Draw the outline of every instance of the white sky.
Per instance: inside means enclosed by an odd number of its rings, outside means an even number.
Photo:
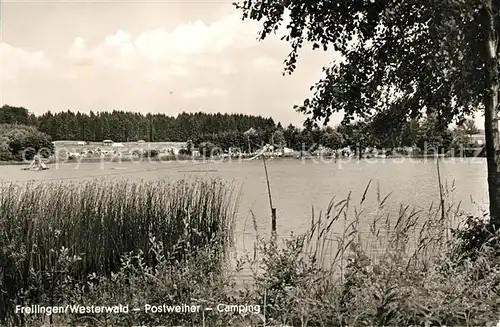
[[[291,76],[282,76],[283,61],[291,48],[277,35],[258,43],[256,39],[260,24],[252,21],[241,21],[240,14],[231,4],[233,0],[213,1],[80,1],[68,0],[36,1],[8,0],[1,3],[1,38],[0,49],[1,73],[1,104],[23,106],[37,114],[47,111],[78,110],[83,112],[121,110],[147,112],[161,112],[173,116],[183,111],[234,112],[270,116],[284,125],[291,123],[299,126],[306,117],[293,111],[293,105],[300,104],[310,94],[309,87],[322,76],[321,67],[338,58],[338,54],[303,49],[297,69]],[[331,119],[334,124],[340,121],[340,114]]]
[[[271,116],[284,124],[301,124],[305,117],[293,111],[293,105],[301,103],[309,94],[309,88],[322,74],[320,68],[336,57],[334,53],[303,51],[297,70],[292,76],[282,76],[283,62],[290,47],[276,35],[260,43],[256,39],[260,23],[240,20],[240,13],[231,5],[231,1],[124,1],[120,2],[60,1],[3,1],[1,9],[1,25],[2,39],[0,44],[1,74],[1,103],[25,107],[37,114],[47,111],[76,110],[85,112],[93,111],[121,110],[147,112],[161,112],[173,116],[183,111],[233,112]]]

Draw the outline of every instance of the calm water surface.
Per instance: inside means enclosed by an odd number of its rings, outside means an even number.
[[[387,201],[386,209],[389,213],[398,211],[401,203],[423,209],[428,209],[432,203],[439,203],[439,192],[435,160],[428,159],[396,161],[391,159],[328,162],[276,159],[267,162],[273,203],[277,210],[277,227],[279,235],[284,236],[303,231],[310,226],[312,209],[317,213],[325,209],[333,196],[338,200],[344,199],[351,191],[353,202],[358,204],[369,181],[372,180],[371,188],[367,193],[365,208],[376,204],[378,187],[382,195],[392,192]],[[206,178],[219,177],[227,181],[234,181],[241,189],[241,197],[236,225],[237,245],[239,249],[245,248],[249,249],[255,238],[251,213],[255,216],[259,233],[268,235],[271,227],[269,201],[265,176],[262,161],[257,160],[249,162],[231,162],[205,163],[179,162],[149,163],[97,163],[52,165],[50,170],[38,172],[22,171],[19,165],[0,166],[0,180],[7,181],[25,182],[31,180],[49,181],[66,180],[85,180],[97,178],[138,180],[156,180],[163,179],[173,181],[184,178],[201,177]],[[455,190],[451,196],[451,201],[460,202],[464,210],[475,213],[481,208],[487,208],[487,186],[486,161],[482,159],[443,159],[440,164],[442,180],[450,185],[455,181]],[[109,169],[118,166],[119,170]]]

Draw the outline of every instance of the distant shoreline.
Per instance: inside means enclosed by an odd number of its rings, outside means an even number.
[[[242,157],[236,157],[230,158],[226,157],[216,156],[209,158],[201,156],[194,157],[186,155],[174,155],[170,156],[147,157],[139,158],[135,156],[109,157],[81,157],[77,159],[71,159],[49,160],[44,163],[50,165],[58,163],[63,164],[90,163],[111,163],[132,162],[151,163],[156,162],[185,161],[200,162],[209,160],[222,162],[225,161],[236,161],[240,160],[247,161],[251,158],[246,156]],[[434,157],[433,155],[424,155],[420,154],[411,156],[412,155],[403,156],[403,155],[383,157],[363,157],[362,160],[385,159],[430,159]],[[267,159],[278,160],[316,160],[321,157],[312,156],[308,157],[287,156],[283,157],[273,157]],[[0,166],[13,165],[27,165],[31,164],[21,161],[0,161]],[[338,161],[353,160],[357,160],[359,159],[355,156],[349,158],[345,157],[337,158]],[[456,157],[444,155],[438,155],[439,158],[475,158],[473,157]],[[324,159],[331,160],[335,159],[331,157],[323,157]],[[485,157],[476,157],[480,159]]]
[[[104,162],[109,163],[132,162],[145,162],[152,161],[150,162],[172,161],[177,160],[190,161],[202,161],[206,158],[202,157],[193,157],[177,156],[177,159],[175,156],[147,157],[140,158],[136,157],[128,156],[124,156],[122,157],[81,157],[77,159],[68,159],[50,160],[43,162],[46,164],[66,163],[70,164],[79,163],[97,163]],[[28,165],[31,164],[26,162],[20,161],[0,161],[0,165]]]

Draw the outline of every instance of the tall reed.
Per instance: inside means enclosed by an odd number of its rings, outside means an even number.
[[[35,298],[39,292],[50,293],[42,285],[26,295],[33,283],[34,274],[42,281],[50,279],[50,284],[68,274],[73,278],[83,280],[90,274],[107,275],[120,268],[122,256],[130,252],[143,253],[145,263],[154,267],[157,254],[152,253],[151,238],[163,244],[165,259],[177,262],[193,257],[197,252],[206,248],[216,249],[213,260],[221,260],[232,243],[232,230],[237,210],[237,191],[234,184],[225,183],[217,179],[209,180],[183,180],[175,182],[160,181],[152,182],[104,181],[92,181],[81,183],[33,183],[25,185],[5,184],[0,186],[0,293],[0,314],[5,316],[8,305]]]
[[[313,213],[309,230],[303,234],[293,235],[285,240],[283,245],[260,239],[253,256],[247,255],[247,260],[253,272],[252,284],[247,288],[249,301],[266,301],[266,320],[293,326],[394,325],[454,324],[467,325],[495,321],[495,301],[500,293],[497,274],[500,262],[490,255],[491,251],[483,247],[480,261],[456,261],[454,253],[460,246],[460,240],[451,236],[467,218],[458,205],[449,200],[443,214],[440,205],[431,204],[428,210],[422,210],[401,204],[398,212],[385,208],[391,194],[383,196],[377,187],[375,202],[366,204],[371,183],[369,183],[359,202],[355,203],[351,196],[339,201],[333,198],[325,212]],[[448,197],[455,187],[443,184],[443,197]]]

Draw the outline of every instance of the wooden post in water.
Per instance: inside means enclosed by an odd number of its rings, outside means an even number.
[[[439,151],[438,149],[438,154],[436,158],[437,173],[439,190],[440,199],[441,215],[441,219],[444,220],[445,216],[444,200],[443,193],[443,188],[441,180],[440,168],[439,163]]]
[[[267,185],[268,191],[269,200],[271,211],[271,223],[273,237],[276,233],[276,208],[273,207],[271,192],[270,185],[267,168],[265,156],[265,149],[263,153],[262,152],[263,163],[265,171]]]
[[[272,218],[272,233],[275,234],[276,234],[276,208],[271,208]]]

